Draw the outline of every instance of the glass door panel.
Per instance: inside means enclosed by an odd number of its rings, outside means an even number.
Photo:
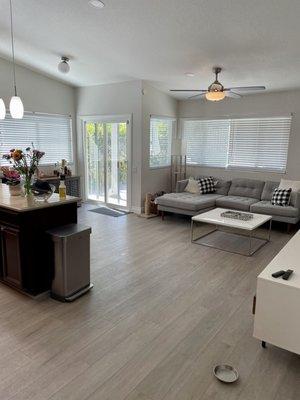
[[[126,208],[128,205],[128,157],[128,121],[122,122],[86,122],[85,129],[86,163],[86,184],[87,198],[91,200],[101,201],[109,205],[115,205]]]
[[[107,203],[126,207],[127,203],[127,177],[128,173],[127,168],[127,124],[122,122],[123,123],[110,123],[106,124],[107,150]]]
[[[119,198],[120,204],[127,204],[128,200],[127,198],[128,186],[128,156],[127,152],[128,144],[128,131],[127,133],[128,124],[125,122],[119,124],[118,139],[118,149],[119,165],[118,163],[119,175],[118,177],[119,181]]]
[[[105,127],[103,123],[86,122],[86,161],[87,183],[87,198],[93,200],[97,200],[105,202],[105,133],[104,131]]]

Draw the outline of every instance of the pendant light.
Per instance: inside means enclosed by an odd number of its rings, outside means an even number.
[[[2,98],[0,98],[0,120],[1,120],[5,119],[6,113],[6,109],[5,104]]]
[[[22,119],[24,115],[24,107],[21,98],[18,96],[17,91],[16,81],[15,60],[14,42],[13,25],[13,19],[12,4],[12,0],[10,0],[10,12],[11,34],[11,44],[12,52],[13,72],[14,94],[15,95],[11,97],[10,103],[10,107],[9,105],[11,117],[15,119]]]

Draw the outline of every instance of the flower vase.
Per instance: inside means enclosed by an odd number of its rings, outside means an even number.
[[[27,197],[32,195],[32,189],[33,179],[33,175],[24,175],[22,176],[23,190],[24,196]]]

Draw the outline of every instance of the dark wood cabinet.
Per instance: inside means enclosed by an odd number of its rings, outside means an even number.
[[[34,209],[28,209],[28,211],[17,211],[8,209],[0,206],[0,234],[1,238],[0,259],[0,281],[12,287],[34,296],[46,291],[50,289],[53,275],[53,252],[52,243],[46,230],[56,227],[73,223],[77,223],[77,201],[74,202],[60,202],[49,207],[38,204]]]
[[[1,226],[1,233],[2,255],[2,279],[6,282],[19,288],[22,288],[22,275],[20,254],[20,230],[9,227]]]

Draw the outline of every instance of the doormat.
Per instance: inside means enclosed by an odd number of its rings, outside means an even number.
[[[97,208],[89,210],[89,211],[97,213],[114,217],[120,217],[129,214],[129,213],[124,211],[120,211],[104,207],[101,207]]]

